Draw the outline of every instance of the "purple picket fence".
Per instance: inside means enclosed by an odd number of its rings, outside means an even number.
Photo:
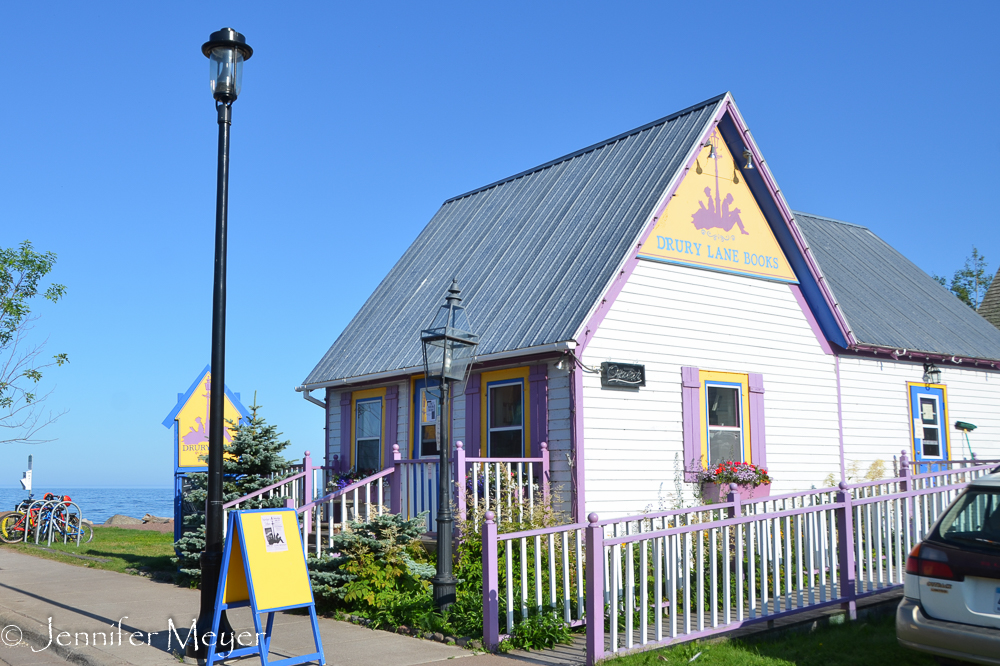
[[[840,603],[854,617],[857,599],[902,586],[907,554],[926,534],[942,512],[970,481],[993,471],[995,464],[968,463],[914,475],[904,452],[895,478],[743,501],[734,483],[725,503],[602,521],[592,513],[587,523],[499,535],[491,513],[482,524],[484,643],[494,647],[531,613],[553,612],[572,624],[586,624],[588,665],[603,658],[705,637],[756,622],[766,621]]]

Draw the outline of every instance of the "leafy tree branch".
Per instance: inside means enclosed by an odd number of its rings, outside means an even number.
[[[53,283],[41,290],[40,284],[56,263],[56,255],[51,252],[37,253],[27,239],[15,248],[0,248],[0,443],[39,443],[47,441],[38,437],[39,432],[62,415],[42,409],[42,404],[51,395],[51,391],[40,392],[39,387],[45,370],[54,366],[62,366],[70,361],[65,353],[56,354],[49,358],[42,354],[47,341],[32,344],[28,335],[38,317],[31,314],[32,300],[41,297],[52,302],[58,302],[67,291],[64,285]]]

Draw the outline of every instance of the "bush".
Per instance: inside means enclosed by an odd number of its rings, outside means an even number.
[[[347,530],[333,536],[333,542],[326,558],[310,558],[308,563],[314,595],[321,610],[337,610],[359,614],[372,620],[375,627],[413,624],[414,618],[424,615],[431,607],[430,579],[434,574],[434,567],[427,564],[417,540],[424,530],[425,514],[408,521],[401,516],[387,513],[373,517],[370,522],[352,522]]]

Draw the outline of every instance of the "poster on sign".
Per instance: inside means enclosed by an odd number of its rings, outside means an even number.
[[[276,515],[265,515],[261,516],[266,552],[283,552],[288,550],[281,513]]]

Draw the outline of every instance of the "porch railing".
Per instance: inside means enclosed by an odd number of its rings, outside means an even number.
[[[843,604],[853,616],[857,599],[902,586],[907,553],[923,538],[948,504],[973,480],[992,471],[994,464],[978,464],[913,475],[904,453],[897,478],[744,501],[734,484],[725,503],[603,521],[591,513],[587,523],[498,535],[494,515],[487,514],[482,528],[484,641],[493,647],[531,613],[554,612],[573,624],[586,624],[588,665],[608,656],[704,637],[751,623],[769,620],[833,604]]]
[[[304,545],[320,556],[332,543],[332,536],[355,520],[370,520],[371,516],[389,512],[413,519],[426,511],[426,531],[435,533],[439,505],[438,488],[438,461],[431,459],[402,459],[398,444],[393,446],[393,465],[375,474],[307,502],[286,501],[287,506],[297,509],[300,516]],[[541,444],[542,457],[534,458],[465,458],[463,442],[458,441],[454,453],[454,469],[455,487],[451,496],[460,519],[464,519],[469,511],[484,506],[501,514],[506,522],[517,516],[521,521],[549,491],[549,460],[546,443]],[[299,472],[275,484],[225,505],[224,509],[237,508],[240,503],[258,496],[287,496],[289,492],[286,486],[300,482],[306,472]],[[473,498],[472,509],[466,506],[469,495]],[[485,483],[485,493],[479,490],[479,483]]]
[[[389,468],[353,483],[297,508],[300,520],[303,547],[308,551],[310,544],[309,536],[312,516],[314,519],[315,537],[312,544],[314,554],[319,558],[325,552],[324,548],[331,548],[333,536],[338,531],[345,529],[350,522],[361,520],[370,521],[373,515],[380,515],[387,512],[386,499],[389,494],[391,481],[396,477],[394,468]],[[326,526],[324,547],[324,525]]]
[[[281,473],[275,475],[276,480],[273,484],[223,504],[223,530],[228,524],[228,511],[241,509],[246,502],[256,499],[271,499],[275,497],[283,497],[289,500],[286,504],[294,508],[298,508],[313,501],[325,486],[328,478],[335,467],[331,466],[313,465],[310,451],[305,451],[302,463],[291,465]]]

